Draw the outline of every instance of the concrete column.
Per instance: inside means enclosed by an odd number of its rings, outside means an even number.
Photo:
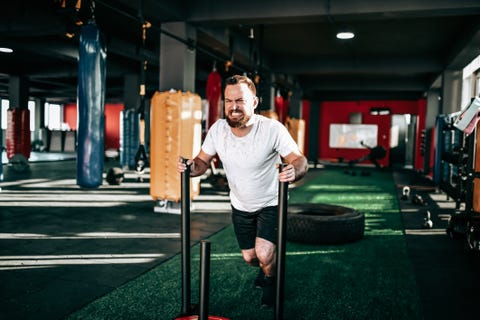
[[[160,37],[160,60],[159,91],[167,91],[171,89],[185,91],[195,92],[195,60],[196,54],[194,48],[190,48],[183,42],[162,33]],[[186,40],[190,39],[193,43],[196,39],[196,29],[182,22],[174,22],[162,24],[161,28],[166,31],[174,35],[180,39]]]
[[[43,141],[45,146],[46,139],[45,141],[46,135],[44,131],[45,125],[45,100],[40,98],[37,98],[34,100],[35,104],[35,110],[34,129],[33,136],[32,140],[39,140]]]
[[[257,95],[260,99],[260,103],[257,111],[265,111],[274,110],[274,106],[275,90],[271,84],[274,83],[275,79],[274,75],[270,74],[265,76],[265,77],[257,87]]]
[[[124,76],[124,109],[125,111],[130,109],[135,111],[139,106],[140,102],[139,89],[140,91],[139,84],[139,74],[128,74]]]
[[[25,77],[17,76],[10,76],[9,83],[9,98],[10,108],[14,108],[27,109],[28,107],[28,95],[29,97],[28,81]]]
[[[448,114],[456,112],[461,110],[462,106],[461,105],[462,83],[462,70],[448,70],[443,73],[442,82],[442,97],[441,110],[438,110],[443,114]]]
[[[298,88],[294,88],[293,90],[292,88],[292,96],[290,97],[289,112],[289,116],[292,118],[302,119],[302,99],[301,101],[302,95],[302,90]]]
[[[437,115],[441,114],[440,110],[441,108],[441,99],[440,92],[437,90],[430,90],[427,92],[426,123],[426,127],[427,129],[435,127],[436,119]]]
[[[35,113],[36,117],[35,121],[36,125],[36,128],[42,129],[45,128],[45,99],[41,98],[37,98],[36,100],[35,98]]]

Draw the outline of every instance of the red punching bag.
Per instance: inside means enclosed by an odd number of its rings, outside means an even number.
[[[274,103],[275,110],[278,116],[279,121],[284,124],[287,116],[287,104],[282,95],[278,92],[275,98]]]
[[[219,73],[214,69],[208,76],[207,81],[206,94],[209,105],[208,113],[208,117],[206,126],[207,130],[212,126],[214,122],[221,118],[222,114],[222,101],[221,96],[222,94],[221,89],[222,91],[221,77]]]
[[[30,117],[29,110],[27,109],[12,108],[7,110],[7,121],[6,140],[6,144],[7,158],[9,159],[13,158],[17,154],[22,154],[27,160],[30,156],[31,145],[30,136]]]

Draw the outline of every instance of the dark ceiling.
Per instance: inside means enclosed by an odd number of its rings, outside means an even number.
[[[417,99],[425,96],[425,92],[439,83],[439,76],[446,70],[460,70],[480,53],[480,0],[401,0],[395,1],[363,0],[273,1],[244,0],[240,1],[200,0],[167,1],[163,0],[95,0],[92,7],[87,0],[83,0],[80,11],[62,9],[57,0],[4,1],[0,7],[0,47],[14,48],[13,54],[0,53],[0,98],[8,98],[9,76],[19,76],[28,79],[30,98],[42,98],[50,102],[75,102],[77,86],[78,28],[74,22],[78,20],[85,22],[93,16],[107,43],[107,101],[123,101],[124,79],[126,74],[139,73],[141,63],[145,58],[148,62],[146,82],[148,95],[159,88],[159,42],[161,35],[168,36],[161,24],[178,21],[185,22],[196,30],[196,39],[176,39],[189,44],[196,54],[196,91],[202,96],[207,77],[215,61],[218,71],[224,76],[233,73],[258,73],[264,85],[271,85],[288,91],[294,88],[306,99],[319,100],[383,99]],[[341,41],[335,38],[336,30],[347,28],[355,32],[355,38]],[[148,31],[145,45],[141,46],[141,24],[144,19],[153,25]],[[232,57],[235,65],[227,72],[223,64]],[[76,33],[74,38],[66,38],[65,32]]]

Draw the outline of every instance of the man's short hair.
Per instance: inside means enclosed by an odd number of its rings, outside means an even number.
[[[256,96],[256,88],[254,83],[251,79],[246,76],[240,75],[234,75],[232,76],[227,78],[225,82],[226,84],[226,86],[231,85],[239,84],[243,83],[247,84],[248,88],[250,89],[254,96]]]

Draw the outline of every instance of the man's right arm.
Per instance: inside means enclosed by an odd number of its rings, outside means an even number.
[[[201,150],[197,156],[193,159],[188,160],[187,165],[190,165],[190,176],[192,177],[196,177],[201,175],[205,173],[209,167],[210,163],[214,156],[208,154]],[[184,164],[181,157],[179,157],[177,168],[179,172],[183,172],[186,168],[186,164]]]

